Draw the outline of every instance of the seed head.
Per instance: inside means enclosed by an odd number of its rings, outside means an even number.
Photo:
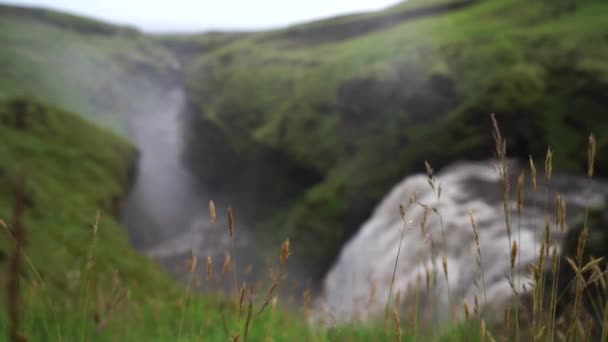
[[[197,261],[198,261],[195,253],[193,249],[190,249],[190,273],[193,273],[197,266]]]
[[[214,202],[211,199],[209,202],[209,209],[211,221],[212,224],[215,224],[217,216],[216,214],[216,210]]]
[[[291,253],[290,250],[290,244],[289,239],[286,239],[283,243],[281,248],[280,259],[281,264],[284,265],[287,261],[288,258]]]
[[[517,256],[518,250],[517,242],[515,241],[513,241],[511,251],[511,270],[513,270]]]
[[[522,171],[518,178],[517,193],[517,211],[519,215],[521,215],[523,206],[524,187],[525,183],[525,173]]]
[[[533,190],[536,190],[537,186],[537,173],[535,165],[531,155],[530,154],[529,159],[530,166],[531,172],[532,182],[533,186]]]
[[[396,326],[397,341],[402,341],[401,323],[399,313],[396,309],[393,312],[394,322],[395,320]]]
[[[207,280],[211,279],[211,278],[213,274],[213,261],[211,256],[207,256]]]
[[[547,183],[549,183],[551,179],[552,171],[552,151],[550,147],[549,147],[546,155],[545,164],[545,169],[546,179]]]
[[[223,274],[224,274],[230,270],[231,262],[231,257],[229,253],[226,253],[226,255],[223,267]]]
[[[470,318],[470,307],[465,297],[463,304],[464,311],[465,315],[465,317],[468,321]]]

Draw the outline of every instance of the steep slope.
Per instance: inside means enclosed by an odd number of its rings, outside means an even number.
[[[27,263],[24,262],[22,288],[26,301],[23,308],[25,325],[41,334],[38,338],[54,333],[55,329],[66,329],[70,321],[77,322],[78,316],[68,313],[80,307],[87,316],[91,313],[82,305],[84,284],[90,280],[93,292],[107,297],[115,295],[116,287],[112,279],[121,279],[121,286],[128,287],[139,300],[156,291],[171,291],[173,286],[168,277],[130,247],[127,237],[118,220],[121,203],[130,183],[129,175],[135,161],[136,150],[124,140],[92,125],[76,115],[46,104],[25,98],[12,98],[0,101],[0,205],[0,218],[11,226],[15,201],[14,193],[23,178],[26,182],[23,221],[26,233],[25,252]],[[6,259],[15,246],[4,226],[0,247]],[[94,239],[93,228],[97,210],[100,210],[99,227]],[[1,330],[6,331],[6,311],[2,309]],[[1,267],[1,279],[8,279],[8,267]],[[52,331],[43,331],[40,320],[46,320]],[[75,337],[76,331],[64,331],[64,338]],[[87,258],[94,263],[87,272]],[[96,311],[101,308],[95,303],[89,308]],[[62,314],[53,318],[53,312]],[[35,340],[37,336],[27,336]]]
[[[608,24],[603,15],[608,8],[604,1],[542,1],[531,3],[519,0],[465,1],[411,1],[377,13],[341,17],[286,29],[245,35],[203,49],[196,59],[190,51],[186,80],[191,123],[189,160],[203,181],[229,187],[252,204],[251,214],[259,221],[259,230],[294,239],[295,255],[309,274],[321,276],[335,257],[341,245],[370,213],[373,206],[392,185],[405,175],[422,169],[425,158],[438,168],[457,159],[491,157],[489,114],[495,111],[504,127],[512,155],[542,157],[547,145],[554,147],[556,168],[572,172],[584,168],[586,135],[590,130],[598,133],[600,149],[608,143],[608,137],[602,134],[608,127],[606,94],[608,90]],[[601,158],[598,168],[602,174],[608,171],[608,160]]]

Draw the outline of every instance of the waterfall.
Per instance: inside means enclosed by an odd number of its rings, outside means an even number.
[[[523,195],[524,205],[520,216],[517,212],[516,196],[517,177],[523,169],[512,160],[509,167],[511,193],[509,202],[512,230],[510,238],[518,244],[517,260],[511,277],[511,246],[506,228],[502,185],[497,162],[461,162],[445,168],[437,175],[433,190],[426,174],[411,175],[395,186],[375,209],[372,215],[361,227],[359,231],[343,248],[337,260],[324,280],[324,297],[318,309],[320,314],[329,313],[334,320],[366,319],[383,314],[388,297],[400,242],[401,248],[391,295],[393,300],[399,295],[401,302],[411,308],[416,302],[419,314],[433,322],[439,322],[462,312],[462,304],[465,297],[472,307],[476,296],[483,305],[485,297],[487,306],[499,305],[510,298],[513,286],[521,292],[530,280],[528,270],[539,254],[540,242],[545,236],[545,217],[551,218],[552,245],[558,246],[564,235],[555,224],[555,200],[558,193],[567,204],[569,223],[582,215],[586,206],[600,206],[604,204],[608,191],[607,185],[602,182],[565,174],[554,174],[547,186],[544,175],[538,175],[538,187],[533,191],[529,172]],[[483,283],[477,261],[477,250],[469,210],[473,213],[478,229],[483,271]],[[448,281],[446,282],[443,266],[444,260],[448,270]],[[416,194],[415,203],[410,206],[411,198]],[[400,211],[400,204],[404,209],[403,219]],[[480,288],[485,284],[485,296]],[[427,290],[427,271],[430,282]],[[425,229],[420,227],[425,220]]]
[[[193,253],[203,261],[208,255],[221,265],[227,252],[231,251],[233,246],[225,222],[225,212],[230,203],[220,194],[205,190],[196,180],[195,176],[182,160],[183,143],[183,115],[185,96],[182,87],[177,87],[170,90],[139,97],[133,114],[129,117],[132,137],[140,152],[135,183],[127,198],[123,212],[123,222],[127,228],[132,243],[146,255],[161,262],[178,278],[188,279],[190,254]],[[240,256],[239,265],[241,269],[248,267],[256,255],[247,226],[240,220],[237,211],[237,225],[238,233],[234,239],[235,252]],[[218,210],[218,216],[223,221],[211,225],[208,207],[209,200],[215,200]],[[217,279],[206,288],[225,288],[232,278]],[[204,267],[200,267],[199,272],[204,277]]]

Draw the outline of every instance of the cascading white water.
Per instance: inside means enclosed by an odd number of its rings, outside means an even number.
[[[486,297],[488,305],[503,303],[512,295],[512,289],[506,276],[511,274],[511,248],[506,228],[502,186],[496,162],[461,162],[445,168],[436,178],[435,190],[430,187],[428,175],[420,174],[410,176],[394,187],[352,239],[344,247],[336,262],[324,280],[324,297],[319,306],[319,315],[329,314],[332,320],[366,319],[383,313],[388,296],[397,253],[402,243],[395,276],[392,296],[399,294],[404,301],[413,304],[417,300],[420,314],[437,323],[452,315],[453,311],[462,312],[462,303],[465,298],[471,303],[478,294],[482,304]],[[564,175],[553,175],[547,187],[542,176],[538,175],[538,187],[535,192],[528,181],[524,193],[524,206],[521,216],[517,215],[515,197],[512,193],[510,199],[512,230],[512,240],[517,242],[519,249],[512,282],[521,290],[528,279],[528,267],[538,257],[539,241],[544,237],[545,215],[554,213],[555,196],[559,193],[568,205],[568,217],[572,219],[581,214],[586,205],[594,206],[603,205],[608,194],[608,185],[594,180],[591,184],[586,178]],[[477,265],[477,253],[469,210],[473,213],[478,227],[482,259],[485,296],[475,284],[480,275]],[[557,245],[563,236],[553,222],[553,242]],[[517,176],[521,170],[514,163],[510,165],[510,176]],[[436,283],[427,289],[427,269],[431,280],[436,276]],[[442,260],[447,263],[448,279],[446,283]],[[405,207],[404,221],[400,213],[400,204]],[[415,193],[417,202],[410,206],[410,200]],[[511,178],[511,190],[515,189],[517,183]],[[420,227],[426,216],[425,229]],[[401,243],[401,233],[405,226],[405,231]],[[443,238],[441,219],[445,233]]]

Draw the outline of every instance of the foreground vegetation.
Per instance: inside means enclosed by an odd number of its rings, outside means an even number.
[[[3,238],[0,247],[4,266],[0,272],[7,294],[0,317],[0,331],[12,341],[90,341],[144,340],[165,341],[223,340],[244,341],[348,341],[387,340],[487,341],[508,339],[548,341],[557,340],[599,340],[608,333],[605,260],[592,257],[605,254],[605,245],[596,243],[598,238],[606,239],[602,229],[606,222],[587,214],[580,230],[573,230],[566,241],[564,256],[560,258],[549,245],[541,249],[540,260],[531,270],[535,276],[529,295],[515,292],[511,309],[507,308],[504,321],[491,318],[495,313],[485,312],[482,306],[465,303],[462,308],[455,308],[453,319],[466,318],[463,323],[445,323],[438,327],[417,319],[417,307],[401,307],[398,297],[386,302],[389,315],[376,321],[333,326],[331,316],[315,325],[311,298],[304,292],[304,304],[296,310],[286,308],[277,296],[281,286],[287,286],[282,271],[291,255],[291,245],[286,241],[280,249],[268,286],[237,283],[235,295],[201,294],[206,282],[223,273],[237,272],[232,261],[199,260],[194,255],[184,261],[193,276],[187,284],[177,284],[154,263],[140,255],[130,246],[124,230],[117,222],[121,199],[128,187],[130,170],[135,156],[135,150],[119,136],[91,125],[76,115],[46,104],[24,98],[14,98],[0,102],[0,134],[4,138],[0,156],[2,171],[0,181],[0,223]],[[226,228],[226,235],[238,234],[231,211],[225,216],[216,212],[210,204],[210,218]],[[534,168],[529,170],[531,179],[550,182],[553,154],[547,154],[544,173],[537,176]],[[555,212],[547,208],[546,214],[558,219],[550,230],[564,226],[567,218],[558,201]],[[593,176],[597,144],[593,135],[589,141],[589,177]],[[498,157],[504,162],[504,142],[496,129]],[[206,271],[206,277],[198,278],[197,267]],[[519,250],[512,248],[512,266]],[[506,175],[509,169],[500,168],[501,174]],[[407,222],[407,210],[403,210],[403,219]],[[596,240],[586,243],[590,235]]]

